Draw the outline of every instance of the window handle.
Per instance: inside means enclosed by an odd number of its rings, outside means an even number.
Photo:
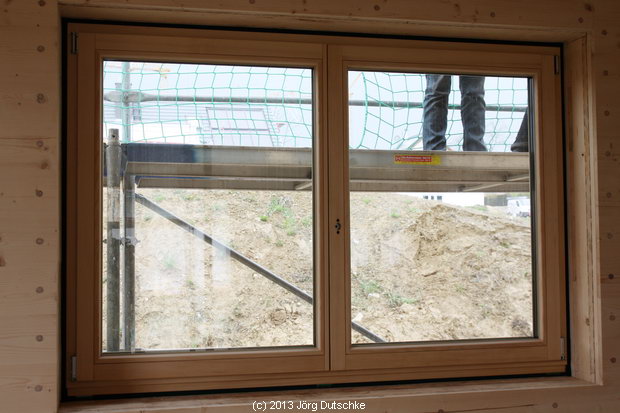
[[[336,228],[336,233],[339,234],[342,227],[342,226],[339,219],[336,219],[335,230]]]

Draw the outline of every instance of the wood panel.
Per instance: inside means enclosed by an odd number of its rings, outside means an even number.
[[[569,285],[571,308],[569,317],[572,334],[571,340],[572,374],[576,377],[593,382],[600,383],[602,379],[601,356],[600,352],[601,330],[599,319],[599,306],[595,297],[600,296],[595,258],[598,254],[598,243],[596,238],[596,199],[593,193],[596,182],[595,164],[595,136],[590,132],[593,121],[592,102],[589,97],[593,89],[592,80],[592,63],[587,50],[587,39],[583,38],[569,43],[566,48],[565,97],[567,103],[566,124],[568,147],[567,162],[570,185],[567,186],[568,197],[572,202],[568,205],[569,239],[569,250],[573,252],[569,257]],[[582,118],[574,114],[583,114]]]
[[[0,412],[56,412],[58,399],[59,315],[58,299],[60,212],[58,145],[60,105],[59,94],[60,81],[58,40],[59,36],[57,3],[53,0],[44,2],[28,1],[3,1],[0,8],[0,155]]]
[[[588,127],[592,134],[593,164],[597,169],[590,186],[596,201],[589,219],[595,224],[591,236],[600,242],[591,259],[595,266],[578,277],[589,277],[600,272],[600,277],[591,286],[600,287],[603,351],[601,366],[604,372],[603,386],[531,390],[507,389],[497,393],[483,387],[469,388],[461,386],[456,394],[437,386],[432,388],[439,396],[419,385],[402,390],[367,389],[334,395],[331,389],[312,395],[304,392],[288,392],[269,396],[295,399],[349,397],[368,402],[366,411],[453,412],[612,412],[620,410],[620,362],[612,363],[611,359],[620,357],[620,343],[616,333],[620,328],[620,270],[618,205],[620,129],[620,115],[616,98],[620,93],[620,4],[615,0],[528,0],[520,1],[465,0],[449,2],[391,0],[385,1],[269,0],[216,2],[161,0],[61,0],[63,13],[68,16],[142,21],[274,27],[304,29],[511,39],[568,41],[592,33],[588,46],[593,53],[592,71],[594,91],[588,95],[596,115]],[[57,160],[59,112],[58,22],[56,0],[5,0],[0,3],[0,199],[0,398],[2,412],[56,412],[58,363],[58,287],[59,170]],[[134,413],[142,411],[193,413],[207,411],[248,412],[249,402],[229,397],[221,398],[177,399],[70,406],[62,409],[67,412],[101,412]],[[43,141],[50,153],[29,149]],[[36,335],[45,335],[42,342],[36,341]]]
[[[435,2],[431,8],[425,0],[402,0],[376,1],[342,0],[337,2],[321,1],[290,1],[282,0],[260,1],[234,0],[223,2],[206,2],[199,0],[186,0],[181,7],[176,6],[176,2],[169,0],[61,0],[66,5],[117,8],[143,11],[144,15],[154,12],[214,13],[247,15],[258,14],[270,15],[272,19],[286,17],[313,18],[317,21],[325,17],[359,20],[373,21],[379,24],[410,23],[419,22],[427,25],[433,23],[445,26],[483,24],[503,26],[519,24],[529,26],[533,29],[542,27],[553,28],[573,27],[577,25],[586,28],[593,24],[595,7],[590,3],[581,1],[550,0],[535,2],[528,2],[527,7],[522,3],[509,0],[486,0],[451,2]]]
[[[347,9],[344,15],[330,12],[331,4],[323,0],[310,2],[319,5],[323,14],[311,14],[307,8],[305,12],[289,9],[288,13],[257,12],[249,1],[238,8],[222,8],[218,10],[210,8],[214,3],[198,5],[192,8],[178,7],[167,1],[167,7],[145,7],[144,1],[140,4],[119,1],[99,2],[95,7],[87,0],[63,0],[60,11],[65,17],[121,21],[137,21],[144,22],[243,27],[261,27],[300,30],[315,30],[345,32],[446,37],[464,37],[486,39],[504,39],[520,41],[555,41],[574,40],[592,25],[592,19],[586,5],[576,0],[571,0],[572,7],[563,3],[562,9],[569,10],[572,15],[565,27],[538,26],[527,20],[536,13],[519,13],[522,17],[517,25],[513,19],[507,24],[490,23],[482,25],[475,12],[464,22],[457,24],[447,19],[446,15],[429,7],[426,1],[408,2],[406,10],[431,10],[434,15],[433,21],[382,18],[378,16],[361,17],[356,14],[357,8]],[[526,10],[538,2],[523,4],[522,10]],[[364,0],[374,8],[375,1]],[[476,2],[464,1],[454,6]],[[495,8],[495,14],[501,12],[502,8]]]

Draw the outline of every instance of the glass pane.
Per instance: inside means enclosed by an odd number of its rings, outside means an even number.
[[[535,335],[533,285],[533,198],[530,153],[530,80],[522,77],[487,77],[481,76],[349,71],[349,92],[351,297],[352,343],[357,344],[381,342],[420,342],[475,339],[530,337]]]
[[[312,69],[297,68],[105,61],[103,67],[103,184],[102,347],[104,352],[187,351],[206,349],[257,348],[280,346],[312,346],[314,342],[314,317],[312,298],[314,289],[313,242],[312,148],[313,144]]]

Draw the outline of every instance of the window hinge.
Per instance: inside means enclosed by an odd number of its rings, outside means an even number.
[[[561,65],[560,56],[558,55],[554,55],[554,73],[557,75],[559,75],[561,70]]]
[[[566,360],[566,341],[565,337],[561,337],[560,339],[561,353],[561,360]]]
[[[78,35],[76,32],[72,32],[70,33],[71,43],[71,54],[77,54],[78,52]]]
[[[71,359],[71,380],[73,381],[77,381],[77,356],[72,356]]]

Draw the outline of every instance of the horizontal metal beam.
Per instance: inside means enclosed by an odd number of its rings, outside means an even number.
[[[128,163],[196,164],[206,167],[214,165],[231,165],[243,167],[256,166],[267,168],[273,168],[272,173],[283,167],[311,168],[313,159],[312,148],[282,148],[251,146],[237,146],[137,143],[122,144]],[[447,170],[451,169],[489,171],[518,170],[529,171],[529,154],[513,152],[476,152],[442,151],[379,150],[351,149],[349,153],[349,168],[388,168],[392,170]],[[401,163],[396,158],[403,155],[430,159],[434,162]]]
[[[478,185],[462,189],[463,192],[473,192],[494,188],[508,184],[516,183],[527,184],[529,189],[529,174],[525,174],[521,175],[518,175],[505,178],[505,182],[485,183],[481,183]]]
[[[193,96],[159,95],[144,93],[137,91],[128,91],[126,92],[115,90],[104,93],[104,100],[111,102],[118,103],[165,102],[191,102],[196,103],[231,104],[296,105],[313,105],[313,100],[309,98],[263,97]],[[410,108],[418,109],[423,108],[423,102],[415,101],[383,101],[368,99],[370,100],[349,100],[347,105],[361,107]],[[486,105],[486,111],[513,112],[519,112],[523,113],[527,110],[527,106]],[[462,107],[458,104],[449,104],[447,109],[458,110]]]
[[[475,192],[480,190],[474,188],[484,184],[489,188],[483,192],[529,192],[529,182],[514,182],[506,181],[496,182],[455,180],[451,181],[429,181],[417,182],[411,181],[365,180],[352,180],[349,185],[349,190],[353,192]],[[167,177],[156,177],[144,176],[139,178],[139,188],[207,189],[273,191],[308,191],[312,189],[312,183],[308,181],[280,180],[255,180],[189,178]]]
[[[122,145],[127,162],[126,172],[139,177],[139,187],[269,190],[305,190],[311,189],[313,153],[311,148],[287,148],[166,144],[129,143]],[[354,149],[350,151],[349,164],[350,190],[355,191],[407,191],[428,192],[475,191],[477,187],[493,188],[493,192],[527,190],[529,178],[529,154],[523,153],[402,151]],[[411,159],[432,159],[433,163],[401,164],[402,155],[407,155]],[[428,185],[437,185],[435,190]]]

